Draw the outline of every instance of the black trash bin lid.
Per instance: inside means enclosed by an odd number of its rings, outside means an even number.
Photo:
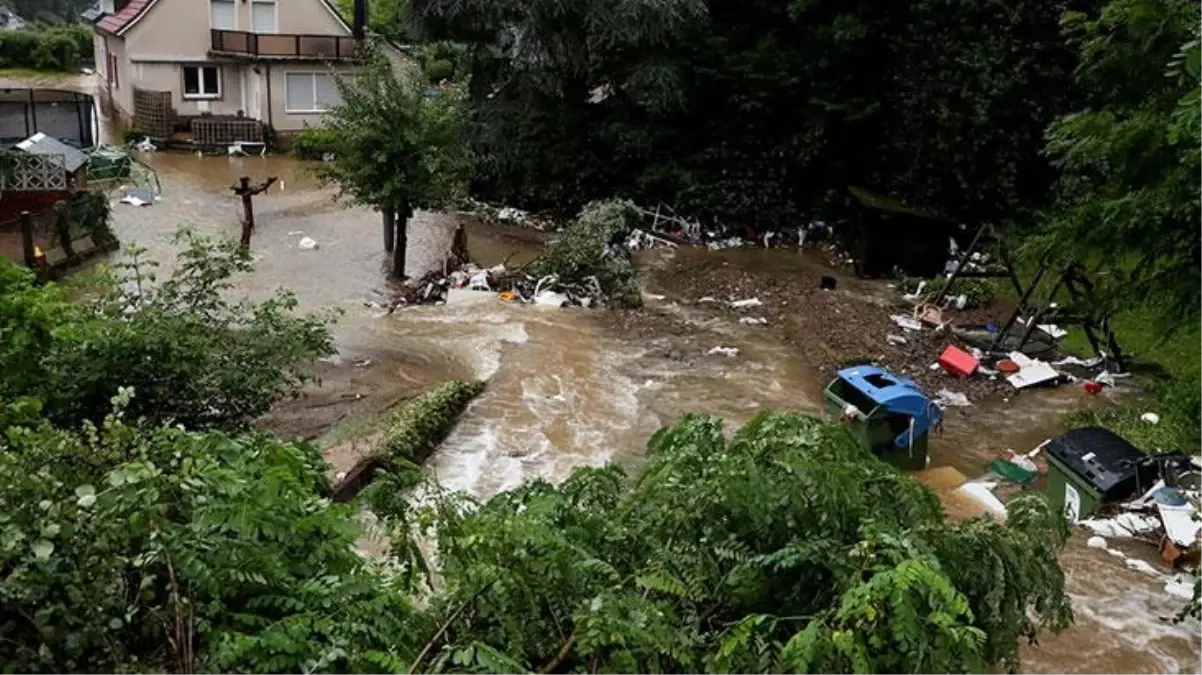
[[[1082,480],[1104,495],[1118,497],[1131,490],[1138,472],[1140,461],[1144,456],[1136,447],[1121,437],[1108,430],[1098,427],[1086,427],[1069,431],[1051,441],[1045,449],[1047,453],[1069,468]]]

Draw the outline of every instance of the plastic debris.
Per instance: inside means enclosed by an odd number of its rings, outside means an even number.
[[[712,355],[719,354],[728,357],[733,357],[737,355],[740,350],[734,347],[729,347],[715,346],[707,352],[707,355]]]
[[[714,298],[709,296],[701,297],[697,302],[699,304],[710,303],[714,303],[718,301]]]
[[[902,294],[903,299],[910,301],[914,301],[921,297],[927,282],[926,280],[921,280],[913,293]]]
[[[1164,590],[1167,594],[1180,599],[1189,600],[1193,597],[1194,580],[1189,574],[1179,574],[1165,581]]]
[[[298,247],[303,250],[316,250],[319,246],[317,242],[311,238],[306,236],[301,239],[298,244]]]
[[[1083,389],[1087,392],[1091,394],[1097,394],[1102,391],[1103,387],[1100,383],[1093,381],[1086,381],[1083,385]]]
[[[895,324],[907,331],[922,331],[922,324],[915,319],[904,315],[891,315],[890,318]]]
[[[1086,545],[1091,548],[1107,549],[1108,547],[1106,540],[1100,536],[1094,535],[1089,538]]]
[[[1143,573],[1153,577],[1160,578],[1162,575],[1150,564],[1145,561],[1135,558],[1127,558],[1125,561],[1126,565],[1129,569]]]
[[[951,391],[947,389],[942,389],[937,392],[935,399],[935,403],[942,407],[963,407],[972,406],[971,402],[965,394]]]
[[[968,299],[966,294],[960,294],[953,299],[952,303],[956,310],[963,310],[967,305]]]
[[[907,344],[906,338],[895,334],[887,334],[885,337],[887,343],[895,345]]]
[[[961,486],[955,491],[972,499],[982,506],[989,515],[999,519],[1005,519],[1007,513],[1004,504],[992,493],[993,483],[972,481]]]
[[[757,298],[742,299],[744,300],[732,301],[730,304],[731,307],[737,309],[744,309],[762,306],[763,303]]]
[[[135,149],[145,152],[153,152],[157,151],[157,146],[154,145],[148,137],[145,137],[135,145]]]
[[[1154,519],[1144,517],[1130,513],[1124,513],[1110,519],[1092,519],[1082,520],[1078,524],[1088,529],[1093,533],[1100,536],[1112,538],[1130,538],[1137,534],[1152,532],[1157,529],[1157,524]]]
[[[1155,425],[1159,423],[1160,419],[1159,414],[1152,412],[1148,412],[1141,415],[1140,419],[1145,422],[1151,424]]]
[[[1073,356],[1068,356],[1050,363],[1054,366],[1074,365],[1091,368],[1101,364],[1104,360],[1101,356],[1086,360],[1081,360],[1080,358]]]
[[[766,318],[760,317],[743,317],[738,321],[742,324],[749,325],[765,325],[768,323]]]
[[[1198,510],[1190,504],[1179,506],[1172,506],[1157,502],[1156,507],[1167,536],[1176,544],[1187,548],[1195,543],[1202,528],[1202,523],[1193,519]]]
[[[1018,372],[1007,376],[1007,381],[1017,389],[1021,389],[1043,383],[1058,380],[1059,374],[1047,363],[1037,359],[1032,359],[1019,352],[1011,352],[1008,358],[1020,367]]]
[[[562,307],[569,301],[565,294],[547,290],[536,294],[534,298],[534,303],[538,305],[558,307]]]
[[[959,377],[966,377],[971,375],[978,369],[979,361],[975,356],[954,345],[948,345],[939,357],[939,362],[942,368],[950,374]]]

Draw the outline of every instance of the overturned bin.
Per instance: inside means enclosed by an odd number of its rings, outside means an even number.
[[[931,430],[943,420],[942,409],[920,391],[913,381],[875,366],[857,366],[838,371],[837,376],[826,388],[825,394],[831,413],[848,422],[850,430],[863,446],[886,461],[906,470],[922,470],[928,465],[928,443]]]
[[[1149,469],[1153,470],[1139,450],[1126,440],[1110,431],[1099,427],[1085,427],[1071,430],[1049,441],[1044,449],[1049,467],[1048,497],[1053,509],[1062,509],[1067,519],[1073,523],[1091,516],[1103,505],[1118,501],[1150,485]]]

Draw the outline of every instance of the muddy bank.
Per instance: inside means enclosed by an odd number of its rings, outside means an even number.
[[[750,320],[765,319],[764,329],[775,332],[796,349],[796,354],[829,379],[842,366],[871,360],[895,372],[911,377],[931,396],[942,388],[967,395],[971,401],[992,403],[1018,395],[1003,379],[986,377],[956,378],[933,366],[946,345],[959,343],[952,335],[927,328],[920,331],[905,331],[891,320],[890,315],[911,315],[912,309],[883,282],[858,280],[845,269],[836,270],[826,267],[820,255],[785,249],[733,249],[714,251],[680,249],[660,262],[652,280],[658,291],[704,311]],[[987,309],[954,317],[960,325],[978,324],[991,317]],[[757,298],[763,305],[740,309],[730,306],[730,301]],[[830,290],[821,288],[822,277],[834,277],[837,288]]]

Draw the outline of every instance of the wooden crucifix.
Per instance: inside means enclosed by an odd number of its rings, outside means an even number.
[[[244,211],[242,222],[241,240],[240,244],[244,248],[249,248],[254,225],[254,216],[252,198],[264,192],[277,181],[278,177],[270,177],[264,182],[258,185],[251,185],[249,177],[244,176],[239,178],[239,185],[232,186],[231,190],[237,195],[241,197]]]

